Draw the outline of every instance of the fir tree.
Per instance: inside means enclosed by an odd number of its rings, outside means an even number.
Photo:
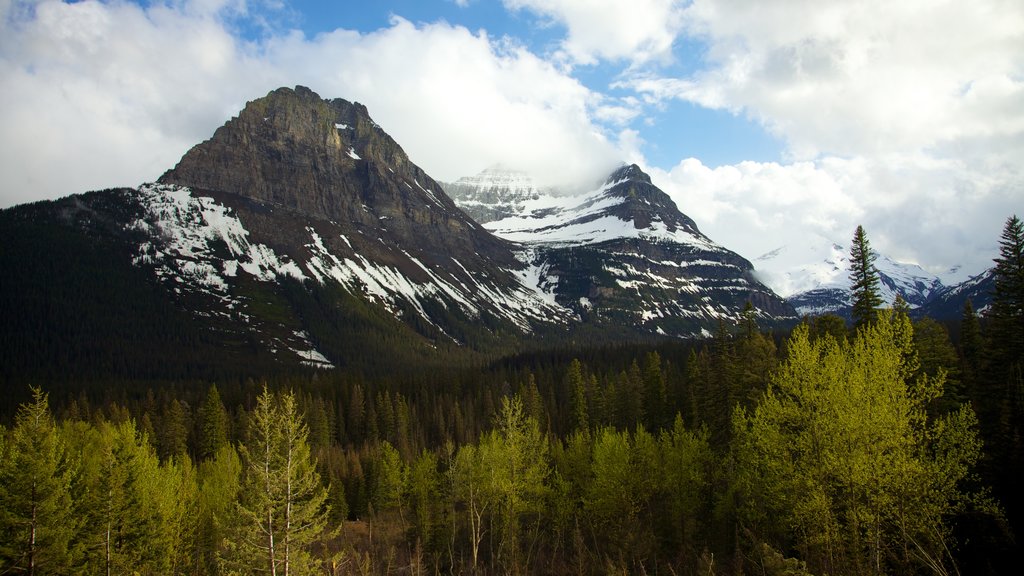
[[[1024,512],[1024,498],[1020,495],[1019,482],[1024,472],[1024,225],[1019,218],[1013,216],[1006,221],[999,243],[1000,255],[995,259],[993,300],[989,311],[988,358],[984,381],[979,385],[978,395],[979,411],[986,440],[999,467],[996,489],[1010,516],[1019,518]],[[1018,527],[1018,538],[1022,533]]]
[[[1009,360],[1020,359],[1024,354],[1024,225],[1016,216],[1012,216],[1005,225],[1000,240],[1000,256],[995,259],[993,301],[988,315],[991,321],[992,351],[998,360]]]
[[[859,328],[873,321],[876,317],[876,309],[881,306],[882,300],[879,291],[879,280],[878,273],[874,265],[877,255],[871,250],[868,239],[862,226],[858,226],[853,237],[850,255],[850,263],[851,267],[850,276],[852,296],[852,308],[851,313],[855,327]]]
[[[199,456],[203,459],[213,458],[222,447],[228,444],[228,415],[222,402],[216,385],[211,385],[204,402],[199,412],[200,423],[199,430],[200,435],[199,442]]]
[[[49,410],[47,395],[37,388],[33,388],[33,401],[19,408],[14,426],[0,450],[0,572],[23,572],[29,574],[66,572],[69,562],[69,545],[74,535],[75,525],[71,504],[70,485],[74,471]]]
[[[307,441],[308,431],[298,412],[294,395],[290,392],[277,397],[264,388],[250,417],[249,442],[242,445],[243,475],[242,500],[239,507],[242,526],[233,543],[238,565],[245,570],[267,572],[274,575],[312,572],[317,564],[307,549],[323,535],[329,510],[326,504],[327,494],[313,461]]]

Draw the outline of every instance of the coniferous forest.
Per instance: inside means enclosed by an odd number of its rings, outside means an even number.
[[[28,399],[8,407],[0,437],[0,573],[57,574],[900,574],[1012,574],[1024,517],[1018,484],[1024,476],[1024,227],[1014,216],[1001,232],[992,307],[979,316],[968,303],[958,326],[910,316],[902,301],[877,309],[869,246],[861,228],[855,237],[855,327],[836,315],[808,318],[787,333],[761,330],[751,309],[739,325],[722,325],[707,342],[673,341],[540,351],[505,357],[483,365],[374,373],[336,371],[198,380],[35,385],[15,393]]]

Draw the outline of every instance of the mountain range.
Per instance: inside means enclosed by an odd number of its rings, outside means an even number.
[[[112,374],[129,378],[215,377],[219,374],[260,374],[273,369],[390,366],[393,370],[476,360],[523,349],[571,344],[705,336],[750,314],[764,327],[792,324],[805,312],[825,309],[790,296],[789,302],[767,286],[749,261],[709,239],[637,165],[624,165],[583,193],[563,194],[534,186],[526,175],[499,168],[443,186],[415,165],[361,104],[322,98],[305,87],[277,89],[253,101],[152,184],[82,194],[0,210],[0,266],[4,279],[0,296],[0,377],[99,378]],[[922,277],[891,275],[892,289],[940,293],[942,287]]]
[[[584,197],[550,188],[538,188],[527,174],[496,165],[470,177],[443,185],[459,206],[487,228],[501,237],[529,244],[543,245],[561,241],[557,233],[568,230],[563,226],[545,228],[540,219],[546,217],[559,221],[574,204],[586,204]],[[849,286],[849,247],[814,234],[808,234],[801,245],[777,247],[755,258],[752,263],[754,277],[792,305],[799,316],[830,313],[848,317],[852,295]],[[889,305],[899,296],[910,306],[914,314],[949,319],[958,317],[967,298],[972,298],[976,310],[983,310],[990,300],[991,269],[971,278],[957,267],[939,275],[930,273],[918,265],[899,262],[883,254],[876,254],[875,266],[879,275],[881,298]]]

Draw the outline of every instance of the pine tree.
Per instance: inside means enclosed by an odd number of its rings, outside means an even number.
[[[1007,220],[999,241],[1000,251],[999,257],[995,259],[993,300],[989,311],[988,354],[984,380],[978,386],[979,411],[987,443],[999,469],[995,487],[1011,518],[1024,516],[1024,498],[1020,495],[1019,482],[1024,472],[1024,223],[1015,215]],[[1018,538],[1024,534],[1018,527]]]
[[[72,512],[70,486],[74,470],[49,410],[47,395],[37,388],[32,388],[33,401],[23,405],[18,410],[15,423],[0,451],[0,572],[16,571],[30,574],[66,572],[71,559],[69,546],[73,537],[76,524]]]
[[[571,420],[569,430],[585,432],[589,431],[590,424],[586,390],[584,380],[582,365],[578,359],[573,359],[565,376],[565,387],[570,397]]]
[[[855,327],[859,328],[873,321],[876,317],[876,309],[883,305],[879,290],[880,281],[874,263],[877,256],[871,249],[863,227],[858,226],[853,237],[850,258],[851,269],[850,274],[852,297],[852,308],[851,312]]]
[[[277,397],[264,388],[250,417],[249,441],[241,447],[243,466],[243,487],[239,510],[242,526],[233,543],[237,563],[242,570],[267,572],[274,575],[312,572],[318,563],[308,554],[308,547],[323,535],[329,510],[326,503],[327,494],[313,461],[307,441],[308,431],[297,410],[294,394],[290,392]]]
[[[199,412],[200,423],[199,428],[199,458],[204,459],[213,458],[222,447],[228,444],[228,417],[227,412],[222,402],[216,385],[211,385],[204,402]]]

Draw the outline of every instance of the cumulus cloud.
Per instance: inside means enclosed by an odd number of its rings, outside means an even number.
[[[804,233],[846,244],[855,225],[864,224],[876,249],[898,259],[923,264],[933,271],[960,263],[975,274],[990,265],[998,232],[1007,216],[1020,210],[1024,179],[1019,160],[1024,153],[1024,3],[989,0],[970,2],[920,2],[788,0],[779,2],[694,0],[683,13],[682,35],[707,43],[702,69],[677,77],[656,68],[635,69],[622,76],[614,87],[635,90],[649,106],[675,99],[752,118],[786,142],[786,164],[744,163],[712,169],[691,158],[654,176],[714,238],[752,258],[782,245],[798,245]]]
[[[664,60],[671,57],[672,45],[680,29],[683,2],[676,0],[634,0],[627,2],[616,0],[503,0],[504,5],[511,10],[527,10],[567,28],[567,36],[562,43],[560,56],[571,63],[594,64],[603,59],[643,63],[653,60]]]
[[[920,264],[931,272],[955,280],[963,280],[965,274],[975,274],[990,266],[1004,218],[1019,208],[1020,189],[1005,186],[1003,177],[985,178],[955,162],[941,162],[925,157],[872,160],[831,158],[785,164],[749,162],[711,168],[690,157],[668,170],[649,168],[653,182],[671,195],[681,210],[694,218],[705,234],[752,260],[779,248],[785,248],[793,255],[792,265],[801,266],[814,262],[800,256],[816,253],[816,243],[825,242],[848,246],[856,225],[864,225],[874,249],[898,261]],[[959,274],[948,274],[949,269],[961,265]]]
[[[403,145],[413,158],[436,177],[451,180],[499,162],[531,172],[543,185],[589,180],[614,165],[619,154],[591,118],[606,115],[605,99],[516,43],[440,23],[416,26],[395,16],[391,27],[366,35],[341,30],[309,40],[297,35],[276,39],[266,47],[275,63],[285,69],[300,69],[308,59],[322,63],[308,81],[322,91],[347,95],[367,104],[376,120]]]
[[[438,179],[453,179],[500,161],[534,171],[544,183],[592,176],[617,160],[613,134],[607,136],[592,118],[616,116],[606,99],[517,44],[443,23],[418,26],[396,17],[387,28],[365,34],[341,29],[309,39],[296,31],[268,33],[259,41],[243,41],[231,30],[239,18],[260,17],[242,0],[203,0],[145,7],[121,2],[76,2],[6,0],[0,6],[0,121],[5,128],[0,134],[0,206],[110,186],[133,185],[156,178],[192,145],[204,139],[248,101],[282,85],[306,84],[325,97],[340,97],[365,103],[376,120],[399,141],[414,161]]]
[[[1024,134],[1024,34],[1024,4],[994,0],[970,2],[847,2],[840,0],[790,0],[779,2],[694,0],[683,15],[685,33],[708,42],[706,69],[684,78],[663,77],[649,70],[621,82],[656,100],[676,97],[708,107],[749,114],[787,141],[794,159],[810,159],[825,154],[848,156],[915,152],[953,146],[966,152],[988,153],[984,140],[993,137],[1014,137],[1018,153]]]

